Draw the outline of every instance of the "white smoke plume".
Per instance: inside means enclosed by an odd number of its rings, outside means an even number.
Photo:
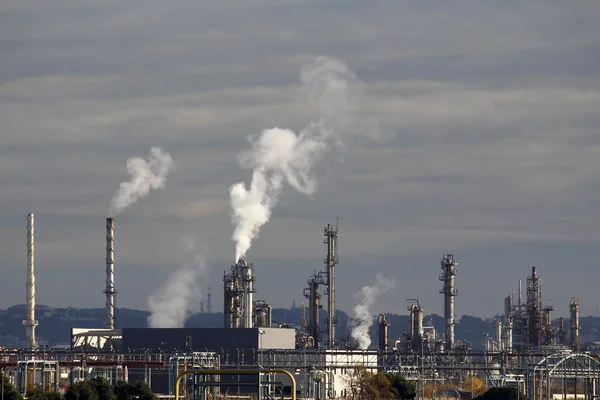
[[[321,56],[301,69],[301,81],[311,100],[319,109],[320,116],[299,133],[278,127],[264,130],[258,135],[248,137],[251,148],[239,154],[238,159],[241,168],[253,170],[249,188],[242,182],[230,186],[231,218],[235,227],[232,238],[236,245],[235,262],[245,256],[251,245],[253,239],[257,237],[261,227],[269,221],[273,207],[276,205],[285,183],[309,197],[316,191],[317,181],[312,172],[315,165],[333,146],[339,145],[351,118],[353,90],[357,83],[354,73],[341,61]]]
[[[114,215],[124,210],[124,209],[149,193],[151,189],[157,189],[164,188],[166,183],[166,178],[171,171],[174,165],[172,157],[160,147],[151,147],[150,155],[147,160],[138,157],[130,158],[127,162],[127,167],[128,173],[131,177],[130,181],[120,183],[118,190],[111,200],[109,215]]]
[[[364,286],[355,296],[362,297],[361,301],[354,309],[354,317],[352,322],[353,326],[351,333],[352,338],[356,340],[361,350],[368,349],[371,343],[371,339],[369,334],[369,330],[375,319],[372,308],[378,296],[395,288],[395,277],[391,280],[385,278],[379,272],[376,276],[376,283],[372,286]]]
[[[182,246],[188,261],[184,263],[170,275],[162,287],[147,299],[151,314],[148,318],[148,325],[152,328],[179,328],[184,327],[185,322],[190,315],[199,311],[202,294],[200,282],[207,277],[207,265],[204,257],[196,251],[194,240],[190,237],[183,237]]]

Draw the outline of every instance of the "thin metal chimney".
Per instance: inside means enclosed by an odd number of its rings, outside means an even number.
[[[35,319],[35,282],[34,259],[34,213],[27,214],[27,268],[26,299],[26,319],[22,322],[26,328],[27,347],[32,348],[38,347],[35,335],[35,329],[38,323]]]
[[[106,221],[106,287],[104,292],[106,295],[106,318],[107,328],[111,329],[115,329],[115,292],[116,294],[114,283],[114,218],[107,218]]]

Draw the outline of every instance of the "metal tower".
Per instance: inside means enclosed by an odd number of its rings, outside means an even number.
[[[455,309],[455,297],[457,294],[455,287],[455,277],[457,274],[456,267],[458,264],[455,260],[453,254],[445,254],[441,261],[441,268],[443,272],[441,273],[439,278],[443,283],[443,287],[440,291],[440,293],[444,294],[444,307],[445,329],[446,351],[452,352],[454,341]]]
[[[335,227],[330,224],[327,224],[324,230],[324,234],[325,238],[324,242],[327,246],[327,257],[324,262],[327,266],[327,288],[328,302],[328,325],[327,329],[328,333],[328,345],[330,349],[336,348],[335,329],[337,322],[335,315],[335,269],[338,265],[337,246],[338,228],[337,223]]]
[[[542,343],[542,326],[541,322],[542,312],[542,284],[541,279],[537,276],[536,267],[533,265],[531,276],[527,278],[527,299],[526,297],[527,305],[528,327],[529,344],[532,346],[540,346]]]
[[[23,322],[26,331],[27,345],[29,348],[33,348],[37,347],[37,343],[35,333],[35,329],[38,323],[35,319],[35,281],[34,258],[35,249],[34,246],[34,214],[32,213],[27,215],[27,272],[26,295],[26,318]]]
[[[570,304],[570,318],[571,340],[571,346],[572,350],[576,351],[580,351],[580,341],[579,332],[580,328],[579,321],[579,300],[576,298],[572,298]]]

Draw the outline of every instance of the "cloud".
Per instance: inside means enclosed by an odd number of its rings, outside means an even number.
[[[282,200],[252,251],[256,267],[281,259],[280,268],[299,269],[322,260],[321,225],[340,215],[341,278],[356,287],[364,256],[386,275],[389,261],[401,257],[419,289],[437,300],[437,257],[444,251],[454,251],[458,258],[482,263],[490,275],[504,264],[481,256],[482,248],[520,254],[513,262],[525,265],[558,246],[572,256],[573,274],[593,263],[592,251],[574,251],[582,245],[599,242],[597,205],[600,195],[597,167],[600,151],[597,131],[600,100],[598,4],[570,4],[554,1],[533,5],[463,1],[440,4],[387,1],[363,2],[213,2],[119,2],[110,0],[97,4],[60,0],[52,3],[7,1],[0,3],[0,52],[3,56],[0,86],[2,208],[0,212],[0,236],[7,268],[16,274],[24,265],[24,214],[38,213],[38,260],[45,270],[98,271],[99,282],[81,279],[89,306],[102,306],[103,220],[107,200],[122,177],[122,160],[158,145],[177,155],[178,173],[169,181],[169,193],[156,192],[117,220],[117,289],[121,268],[157,270],[174,262],[173,238],[191,230],[207,245],[210,266],[229,265],[230,253],[228,209],[217,199],[226,199],[229,183],[251,178],[240,174],[235,155],[246,146],[245,137],[270,125],[300,130],[313,113],[297,83],[297,71],[306,60],[321,54],[345,61],[364,84],[355,109],[357,122],[376,125],[384,143],[361,143],[344,153],[343,165],[332,159],[317,171],[321,188],[310,202],[292,193]],[[281,277],[279,268],[260,275],[261,295],[273,304],[288,304],[287,295],[270,288]],[[0,281],[0,307],[16,303],[22,299],[21,286]],[[144,307],[146,294],[129,286],[125,305]],[[40,302],[60,304],[62,293],[49,287],[40,290]],[[477,303],[475,311],[485,315],[501,300],[492,298]],[[557,280],[570,278],[557,264],[544,274]],[[520,248],[517,243],[540,243],[533,255]],[[413,270],[415,259],[434,267]],[[476,281],[467,274],[460,276],[465,287]],[[596,301],[580,293],[582,304]],[[350,309],[352,298],[340,305]]]

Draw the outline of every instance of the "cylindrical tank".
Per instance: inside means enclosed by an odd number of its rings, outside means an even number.
[[[434,347],[436,353],[441,353],[445,351],[445,343],[442,341],[436,341]]]
[[[424,333],[423,324],[423,312],[421,308],[417,307],[415,307],[414,314],[413,313],[414,319],[415,333],[418,337],[422,337]]]

